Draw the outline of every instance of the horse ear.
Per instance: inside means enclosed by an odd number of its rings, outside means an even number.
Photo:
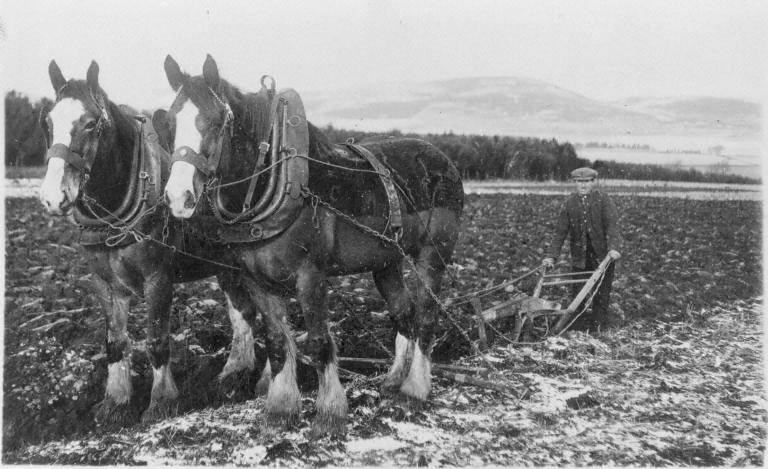
[[[158,109],[152,116],[152,125],[156,133],[157,133],[160,145],[168,152],[173,152],[174,137],[175,125],[172,125],[176,122],[170,120],[166,111],[162,109]]]
[[[203,72],[204,78],[209,87],[217,90],[219,83],[220,79],[217,65],[215,61],[209,53],[207,56],[203,66]]]
[[[49,65],[49,74],[51,82],[57,97],[61,88],[65,86],[67,82],[55,60],[52,60]]]
[[[164,63],[164,67],[168,81],[174,92],[177,92],[185,82],[187,77],[181,70],[178,64],[171,56],[172,55],[167,55]]]
[[[105,113],[106,103],[105,97],[99,85],[99,67],[96,61],[92,61],[88,69],[86,77],[86,82],[92,97],[96,103],[101,109],[103,113]]]
[[[96,94],[99,88],[98,76],[99,74],[99,67],[96,61],[92,61],[88,69],[86,77],[86,81],[92,93]]]

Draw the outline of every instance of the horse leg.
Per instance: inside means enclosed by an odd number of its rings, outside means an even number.
[[[114,288],[106,281],[98,275],[93,275],[92,282],[95,294],[103,309],[107,329],[106,350],[108,369],[108,374],[104,399],[96,407],[95,418],[96,422],[110,426],[127,426],[136,422],[136,415],[132,410],[130,404],[132,393],[130,351],[130,342],[127,332],[127,324],[130,301],[130,292],[120,288]]]
[[[435,247],[429,246],[423,246],[419,252],[416,262],[416,270],[419,278],[416,297],[416,313],[417,330],[412,363],[407,377],[400,388],[401,393],[409,397],[422,401],[427,400],[431,387],[431,350],[435,337],[436,311],[438,306],[433,294],[437,295],[441,289],[442,276],[445,270],[443,260]]]
[[[301,397],[296,378],[296,364],[297,350],[287,320],[287,310],[284,299],[263,289],[254,281],[248,277],[244,277],[251,299],[255,304],[258,310],[262,312],[266,328],[265,343],[267,349],[268,359],[262,376],[262,380],[269,376],[268,371],[279,370],[269,382],[266,401],[267,421],[276,426],[283,426],[295,422],[299,417],[301,402]]]
[[[148,320],[147,341],[148,353],[153,372],[153,380],[150,404],[142,416],[142,422],[153,422],[175,414],[177,410],[177,400],[179,393],[170,369],[170,311],[173,293],[173,287],[171,276],[166,272],[161,270],[148,275],[144,280],[144,295],[148,311]]]
[[[395,358],[382,386],[382,390],[387,393],[392,394],[397,392],[405,379],[408,371],[408,365],[413,353],[413,340],[415,329],[413,303],[403,280],[402,261],[397,261],[380,270],[373,273],[373,278],[377,288],[389,306],[392,320],[396,329],[395,346]]]
[[[242,380],[248,385],[251,376],[256,367],[254,329],[251,324],[255,322],[255,308],[250,299],[247,291],[233,275],[229,274],[218,275],[219,283],[226,296],[228,313],[233,331],[233,335],[230,352],[227,362],[218,376],[219,388],[224,394],[240,388]],[[269,360],[267,359],[256,388],[256,395],[266,394],[271,376]]]
[[[316,404],[317,413],[312,432],[314,436],[343,433],[346,428],[347,402],[345,391],[341,385],[338,374],[336,347],[330,332],[327,321],[328,311],[328,284],[325,274],[313,264],[306,263],[297,271],[297,298],[303,311],[308,331],[306,348],[315,365],[318,376],[319,386]]]

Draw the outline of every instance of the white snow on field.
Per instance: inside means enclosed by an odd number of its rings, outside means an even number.
[[[5,198],[32,198],[36,197],[42,181],[43,180],[35,178],[33,179],[5,179]]]
[[[541,376],[535,375],[530,375],[533,383],[537,390],[532,396],[528,408],[529,412],[556,413],[567,409],[566,400],[577,397],[591,390],[592,388],[579,384],[575,381],[563,378],[556,380]]]
[[[389,451],[398,449],[407,446],[407,443],[399,440],[391,436],[383,436],[374,438],[353,440],[346,443],[347,452],[362,453],[377,450],[382,450]]]

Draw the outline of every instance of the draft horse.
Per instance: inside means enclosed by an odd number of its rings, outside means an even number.
[[[177,95],[167,114],[176,127],[173,161],[164,197],[174,216],[203,224],[218,224],[217,233],[246,228],[262,214],[249,203],[255,194],[282,194],[274,186],[284,184],[282,196],[300,200],[299,208],[269,225],[275,215],[251,225],[251,242],[229,243],[242,271],[228,280],[244,284],[257,308],[246,313],[246,305],[235,304],[251,322],[255,311],[262,311],[269,331],[267,351],[274,377],[268,390],[266,408],[269,420],[287,421],[299,415],[300,400],[295,375],[296,348],[286,321],[286,296],[294,296],[300,304],[309,336],[302,346],[316,368],[319,380],[314,432],[343,432],[347,409],[346,395],[339,381],[336,360],[337,350],[328,325],[328,277],[371,271],[376,287],[388,304],[395,330],[395,359],[382,387],[417,400],[427,400],[431,386],[431,349],[434,344],[438,292],[457,239],[463,202],[463,189],[459,173],[447,157],[430,143],[415,139],[384,139],[361,145],[385,167],[377,172],[349,147],[331,144],[325,135],[307,121],[308,151],[274,150],[285,138],[276,135],[274,79],[270,88],[262,77],[262,91],[246,94],[220,77],[216,62],[208,55],[201,75],[189,76],[170,55],[165,60],[166,77]],[[308,161],[308,182],[303,186],[270,177],[252,185],[254,175],[266,174],[268,168],[303,158]],[[408,292],[403,275],[405,256],[412,258],[419,281],[414,300]],[[390,204],[394,204],[402,217],[400,231],[391,228]],[[396,197],[390,201],[381,178],[383,174],[394,182]],[[288,111],[285,122],[298,128],[305,116]],[[274,204],[274,200],[262,196],[255,206]],[[268,236],[261,228],[266,223],[272,229]],[[274,153],[264,157],[270,141]]]
[[[175,409],[178,391],[169,367],[169,318],[174,283],[200,279],[226,270],[227,253],[195,241],[168,213],[162,204],[162,186],[168,175],[170,162],[166,132],[157,132],[152,123],[129,108],[114,104],[98,84],[99,66],[94,60],[89,67],[86,80],[66,80],[56,62],[49,64],[49,74],[56,96],[55,105],[40,120],[47,143],[47,169],[38,197],[50,215],[67,217],[81,227],[81,242],[88,253],[94,291],[103,309],[107,327],[106,346],[108,369],[105,397],[97,407],[96,420],[109,425],[128,425],[138,418],[131,409],[132,386],[127,322],[132,294],[144,298],[147,305],[147,345],[153,376],[150,405],[142,414],[142,420],[149,421],[164,417]],[[255,357],[250,327],[231,306],[229,310],[234,332],[232,347],[228,361],[219,377],[223,380],[237,372],[255,368]],[[243,297],[236,284],[231,284],[225,295]],[[161,114],[156,113],[154,121],[162,123]],[[209,262],[205,259],[217,259],[218,263]]]

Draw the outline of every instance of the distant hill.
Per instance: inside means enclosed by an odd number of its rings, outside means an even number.
[[[671,98],[637,97],[615,102],[598,101],[539,80],[513,77],[484,77],[413,83],[392,83],[345,90],[330,89],[318,92],[302,92],[309,119],[316,124],[363,130],[386,131],[395,128],[419,133],[453,131],[457,133],[494,134],[520,136],[552,137],[580,141],[592,139],[625,139],[641,141],[646,137],[706,137],[711,141],[714,134],[725,139],[758,139],[761,126],[759,103],[733,99],[702,97]]]

